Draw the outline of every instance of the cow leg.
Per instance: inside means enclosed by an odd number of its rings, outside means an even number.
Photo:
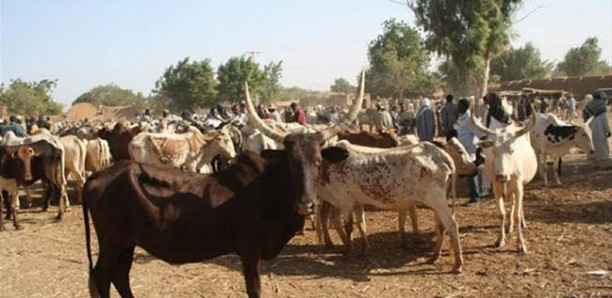
[[[415,236],[419,236],[420,232],[419,231],[417,209],[417,205],[418,204],[414,203],[409,208],[411,220],[412,224],[413,232],[415,235]]]
[[[463,260],[461,246],[459,240],[459,233],[457,224],[453,218],[449,209],[448,208],[446,198],[446,191],[442,190],[436,197],[436,193],[429,197],[430,206],[434,211],[441,222],[444,228],[449,234],[451,241],[450,253],[454,258],[454,266],[452,272],[455,273],[460,273],[462,270]],[[442,237],[440,237],[440,241],[443,241]]]
[[[2,201],[0,201],[0,231],[4,231],[4,219],[2,215],[2,211],[3,205],[7,205],[5,202],[5,200],[4,191],[0,191],[0,196],[2,197]],[[7,209],[7,213],[8,215],[8,211]]]
[[[17,211],[17,201],[19,200],[18,195],[17,189],[15,189],[11,194],[11,200],[10,198],[11,207],[11,211],[13,220],[13,224],[16,230],[20,230],[21,228],[16,215]]]
[[[33,203],[30,187],[28,187],[25,189],[26,195],[26,208],[31,208]]]
[[[523,194],[524,196],[523,184],[518,180],[521,180],[517,178],[514,186],[516,190],[517,212],[517,217],[518,217],[517,221],[518,251],[522,253],[527,253],[527,247],[523,236],[522,231],[521,219],[524,217],[523,212]]]
[[[559,166],[558,159],[559,161],[560,157],[553,157],[553,172],[556,185],[558,186],[562,185],[559,175]]]
[[[119,293],[123,298],[130,297],[134,297],[130,287],[129,274],[132,264],[133,260],[133,256],[135,247],[130,248],[126,249],[119,255],[117,264],[114,269],[112,280],[113,284]]]
[[[494,194],[497,200],[499,210],[501,219],[501,223],[500,232],[496,245],[498,247],[503,247],[505,244],[505,228],[506,214],[504,202],[503,186],[498,182],[493,182]]]
[[[520,214],[521,219],[520,223],[524,229],[528,227],[527,226],[526,221],[524,216],[524,212],[521,211]]]
[[[105,298],[110,296],[111,277],[113,272],[113,266],[115,262],[117,254],[114,251],[101,249],[99,253],[98,259],[94,267],[90,277],[90,285],[89,285],[91,297],[100,297]]]
[[[59,208],[56,218],[56,220],[61,220],[63,217],[65,211],[69,205],[68,198],[65,186],[60,186]]]
[[[320,209],[320,213],[318,217],[319,224],[319,228],[321,231],[322,237],[327,248],[332,249],[334,246],[329,231],[329,217],[331,212],[335,212],[337,214],[338,212],[332,205],[326,202],[322,202],[321,208]],[[334,217],[332,220],[335,220],[335,216],[336,217],[339,217],[339,215],[332,214]]]
[[[509,217],[509,223],[507,226],[507,234],[510,235],[512,234],[514,227],[514,217],[516,209],[516,197],[513,191],[507,195],[512,199],[512,200]]]
[[[547,188],[548,184],[548,180],[547,175],[548,170],[547,165],[547,160],[546,155],[542,154],[540,156],[540,166],[544,183]]]
[[[345,219],[344,228],[346,235],[346,250],[345,255],[349,256],[352,251],[352,234],[354,221],[353,216],[353,212],[349,208],[349,210],[348,214],[345,214]]]
[[[249,298],[256,298],[260,297],[261,293],[260,277],[259,272],[259,257],[255,256],[252,256],[248,255],[241,255],[241,259],[243,267],[243,273],[245,280],[247,293]]]
[[[443,244],[444,240],[445,231],[444,227],[441,222],[438,215],[434,213],[435,226],[436,238],[436,246],[434,250],[434,254],[427,262],[431,264],[435,263],[439,258],[441,254]]]
[[[363,252],[366,253],[369,249],[370,245],[368,240],[366,228],[365,215],[364,207],[365,206],[361,205],[354,208],[354,210],[358,228],[361,236],[363,240]]]
[[[44,196],[44,200],[42,210],[42,212],[46,212],[50,206],[51,196],[54,195],[54,189],[51,184],[43,182],[43,186],[44,192],[43,191]]]
[[[406,236],[405,227],[406,218],[407,214],[405,210],[401,210],[399,211],[398,212],[398,228],[400,240],[401,244],[404,249],[408,248]]]
[[[10,220],[11,218],[10,198],[8,191],[4,190],[1,191],[2,195],[2,198],[4,205],[6,209],[6,220]],[[1,213],[0,215],[1,217]]]
[[[338,208],[334,208],[332,212],[332,219],[334,227],[341,239],[345,247],[345,254],[349,254],[352,249],[352,245],[350,240],[347,236],[344,229],[341,227],[343,227],[342,218],[341,214],[347,212],[342,212]],[[346,216],[344,216],[347,220],[351,217],[351,212],[348,212],[348,215],[344,214]]]

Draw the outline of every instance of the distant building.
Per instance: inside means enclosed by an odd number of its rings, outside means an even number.
[[[497,90],[509,91],[514,90],[518,91],[524,88],[528,88],[552,90],[562,90],[574,94],[577,98],[581,98],[594,91],[601,88],[612,88],[612,75],[607,75],[603,76],[570,77],[551,78],[545,79],[521,80],[502,82]]]

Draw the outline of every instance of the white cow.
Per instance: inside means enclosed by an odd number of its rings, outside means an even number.
[[[100,138],[96,138],[87,142],[86,149],[87,153],[86,155],[85,170],[94,173],[99,171],[109,166],[111,161],[110,148],[107,141]]]
[[[537,170],[537,162],[535,153],[529,141],[529,133],[535,125],[535,113],[531,114],[528,126],[519,126],[514,123],[502,128],[490,129],[483,126],[480,122],[476,120],[472,111],[471,121],[475,128],[487,136],[487,140],[481,142],[480,146],[484,148],[484,153],[486,157],[483,173],[492,181],[494,196],[497,200],[502,221],[497,246],[501,247],[505,245],[505,227],[506,213],[504,203],[504,199],[512,198],[509,227],[509,234],[513,231],[515,208],[517,217],[518,245],[519,252],[527,252],[527,248],[521,231],[525,224],[523,208],[524,186],[534,178]]]
[[[346,235],[342,229],[339,215],[333,218],[336,229],[341,236],[348,252],[351,248],[352,216],[353,210],[358,211],[357,221],[359,230],[367,246],[365,223],[361,206],[370,205],[383,209],[405,212],[418,203],[428,206],[434,211],[436,219],[437,245],[430,262],[437,260],[441,253],[444,231],[448,231],[451,238],[451,249],[454,253],[455,259],[454,272],[460,272],[463,262],[457,224],[451,215],[446,202],[447,187],[452,183],[454,187],[456,169],[451,157],[444,151],[432,144],[426,142],[410,146],[387,149],[372,148],[352,145],[347,141],[340,141],[333,147],[329,147],[323,151],[324,160],[321,169],[321,176],[317,188],[317,194],[320,200],[327,202],[336,208],[349,222],[345,225]],[[404,241],[404,223],[400,223],[400,235]]]
[[[225,130],[219,131],[213,131],[203,135],[196,127],[189,127],[188,132],[181,134],[163,134],[143,132],[134,137],[129,146],[129,152],[132,159],[137,162],[150,164],[167,165],[182,168],[188,171],[196,172],[205,165],[210,163],[217,154],[224,158],[233,158],[236,154],[231,138]]]
[[[76,185],[75,189],[76,193],[77,202],[81,202],[81,194],[85,181],[85,179],[86,142],[73,135],[70,135],[59,138],[64,147],[65,161],[65,176],[66,180],[70,174],[75,181]]]
[[[557,185],[562,185],[559,176],[559,165],[556,161],[569,153],[572,148],[577,148],[586,152],[594,152],[594,148],[591,137],[592,133],[588,122],[581,126],[573,125],[569,125],[559,119],[553,114],[542,114],[538,113],[536,116],[536,123],[530,134],[531,143],[537,155],[539,162],[539,170],[544,180],[545,185],[548,186],[547,165],[547,158],[551,157],[554,162],[553,164],[555,181]]]

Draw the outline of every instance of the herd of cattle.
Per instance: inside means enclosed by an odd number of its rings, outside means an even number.
[[[461,272],[463,262],[458,225],[454,217],[455,185],[459,176],[472,175],[479,169],[456,138],[444,143],[419,142],[415,136],[398,136],[392,131],[377,134],[348,129],[360,113],[364,89],[362,76],[359,96],[350,110],[336,125],[312,126],[264,121],[258,117],[245,84],[248,126],[239,128],[230,123],[212,131],[189,127],[183,132],[149,132],[140,125],[119,123],[81,130],[71,130],[71,135],[55,135],[44,129],[26,138],[18,138],[9,131],[0,142],[0,183],[7,205],[7,218],[12,218],[14,227],[20,229],[17,214],[19,188],[41,181],[45,191],[45,210],[52,199],[59,199],[58,220],[69,204],[65,182],[70,175],[76,181],[76,201],[82,203],[90,271],[90,291],[93,296],[108,297],[111,282],[123,297],[132,297],[129,276],[135,246],[140,246],[153,255],[170,263],[197,262],[233,252],[240,256],[249,297],[260,297],[259,261],[275,258],[288,241],[303,228],[305,217],[314,214],[319,239],[329,246],[333,245],[327,227],[330,220],[342,240],[348,254],[352,248],[352,231],[354,220],[367,248],[364,205],[398,212],[400,238],[406,246],[405,229],[406,214],[410,212],[414,232],[418,234],[417,205],[426,206],[433,210],[436,227],[436,245],[430,261],[434,262],[440,257],[445,233],[451,238],[450,252],[454,260],[453,272]],[[554,115],[532,113],[526,125],[515,123],[500,129],[485,128],[472,116],[473,126],[488,137],[479,144],[486,157],[482,171],[493,183],[493,190],[502,218],[497,245],[504,246],[506,236],[506,217],[504,199],[512,201],[508,229],[511,234],[516,219],[519,252],[528,251],[522,232],[526,225],[523,210],[523,186],[533,179],[539,166],[545,180],[547,157],[560,158],[576,147],[584,151],[593,151],[588,125],[577,126],[565,124]],[[90,213],[98,239],[99,255],[94,267],[90,245]],[[447,198],[449,194],[453,197],[452,208],[448,207]],[[205,169],[213,167],[212,173],[200,174]],[[4,228],[0,213],[0,229]],[[555,181],[560,183],[556,170]]]

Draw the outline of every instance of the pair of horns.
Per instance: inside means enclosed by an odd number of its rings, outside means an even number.
[[[361,108],[364,98],[365,74],[365,70],[363,70],[361,76],[360,86],[358,98],[357,98],[348,114],[340,121],[336,124],[320,131],[325,140],[329,140],[346,127],[356,118]],[[245,92],[247,112],[249,120],[252,123],[265,135],[277,141],[282,143],[288,132],[280,132],[273,129],[266,125],[258,116],[255,110],[250,94],[248,84],[249,83],[245,82]]]

